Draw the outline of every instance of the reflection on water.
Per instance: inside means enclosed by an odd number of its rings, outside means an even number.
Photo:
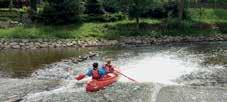
[[[61,61],[61,59],[63,59],[75,56],[83,55],[85,53],[89,53],[87,52],[93,49],[77,49],[69,48],[71,49],[63,48],[61,49],[47,49],[29,50],[4,50],[0,51],[0,74],[3,73],[8,74],[12,77],[23,77],[28,75],[38,68],[45,64],[49,64],[54,62]]]
[[[1,70],[15,77],[27,76],[31,74],[25,74],[21,75],[16,72],[24,71],[31,72],[36,71],[37,75],[32,77],[41,78],[63,78],[68,74],[64,70],[65,66],[73,67],[74,73],[70,76],[74,76],[81,72],[85,72],[86,68],[91,67],[92,62],[98,62],[102,65],[105,58],[112,58],[114,64],[121,68],[122,72],[138,81],[143,82],[155,82],[167,84],[175,84],[176,79],[180,78],[184,75],[183,79],[187,79],[190,78],[191,80],[196,79],[203,77],[208,80],[210,76],[217,78],[225,78],[227,75],[225,74],[216,74],[213,72],[221,72],[215,69],[222,69],[224,73],[226,69],[225,66],[226,60],[227,42],[202,42],[204,43],[184,44],[178,44],[156,45],[151,46],[147,47],[135,47],[117,48],[113,48],[79,49],[47,49],[32,51],[16,51],[12,50],[8,51],[1,51],[0,56]],[[78,56],[89,51],[98,51],[100,52],[99,56],[77,64],[72,64],[61,62],[51,66],[47,68],[39,69],[42,64],[47,64],[59,61],[62,59],[67,58],[73,56]],[[127,79],[122,77],[121,81],[130,81]],[[207,74],[198,74],[204,72]],[[206,73],[209,72],[209,74]]]

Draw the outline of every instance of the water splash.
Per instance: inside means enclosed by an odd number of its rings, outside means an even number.
[[[125,74],[131,77],[140,82],[154,82],[166,84],[175,84],[177,83],[173,81],[178,78],[182,75],[189,73],[198,68],[198,64],[197,63],[193,63],[189,61],[185,61],[177,57],[177,55],[166,53],[160,53],[153,56],[147,56],[141,59],[130,61],[128,61],[128,63],[124,65],[120,66],[120,68],[124,69],[128,69],[121,71]],[[122,81],[131,81],[124,77],[123,77],[119,80]]]
[[[32,100],[36,102],[37,101],[41,100],[43,98],[48,97],[54,94],[66,93],[67,91],[67,93],[80,92],[84,92],[85,90],[82,86],[78,86],[78,82],[77,81],[73,81],[71,80],[69,81],[64,81],[62,86],[58,88],[53,90],[40,92],[36,93],[28,94],[28,95],[24,97],[24,102]],[[84,83],[83,81],[82,83]]]

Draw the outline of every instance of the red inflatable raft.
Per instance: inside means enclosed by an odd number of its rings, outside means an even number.
[[[119,73],[115,72],[113,73],[109,73],[102,78],[98,80],[93,79],[87,82],[86,89],[87,92],[93,92],[97,91],[101,89],[103,89],[108,86],[112,84],[118,80],[119,78]],[[114,69],[117,70],[118,72],[118,69]]]

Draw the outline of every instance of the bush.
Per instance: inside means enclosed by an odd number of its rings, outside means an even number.
[[[8,8],[10,3],[10,0],[0,0],[0,8]]]
[[[158,18],[162,18],[173,17],[173,18],[178,16],[178,7],[176,2],[168,2],[170,3],[166,3],[157,7],[151,9],[147,12],[141,15],[144,17]],[[184,18],[186,18],[186,10],[184,13]]]
[[[105,12],[102,6],[102,5],[99,0],[87,0],[85,6],[86,8],[85,13],[88,14],[105,14]]]
[[[28,0],[13,0],[13,6],[17,8],[22,8],[22,6],[28,6],[29,2],[28,4]],[[10,4],[10,0],[0,0],[0,8],[8,8]]]
[[[47,24],[67,24],[79,21],[80,20],[79,16],[83,11],[83,6],[81,0],[46,0],[45,5],[43,9],[43,11],[41,11],[41,13],[40,17],[41,21]]]
[[[227,23],[218,23],[217,26],[221,33],[226,34],[227,32]]]
[[[104,8],[106,12],[111,13],[116,13],[121,11],[117,8],[116,1],[112,0],[102,0],[101,2],[103,6],[103,8]]]
[[[208,3],[227,3],[227,0],[207,0]]]
[[[116,13],[112,14],[108,13],[107,14],[99,15],[84,15],[80,18],[83,18],[83,21],[86,22],[112,22],[122,20],[126,18],[126,16],[124,14],[120,13]]]

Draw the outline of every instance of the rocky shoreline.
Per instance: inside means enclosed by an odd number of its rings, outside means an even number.
[[[48,48],[54,48],[71,47],[78,48],[87,47],[91,47],[106,46],[110,46],[118,44],[116,40],[108,40],[100,39],[102,40],[90,39],[85,40],[67,39],[0,39],[0,49],[31,49]]]
[[[29,49],[48,48],[52,48],[71,47],[77,48],[86,47],[115,46],[140,45],[144,45],[161,44],[172,43],[189,42],[193,42],[212,41],[226,41],[227,39],[227,35],[215,35],[213,36],[201,36],[193,37],[189,36],[183,37],[179,36],[173,37],[169,36],[159,37],[139,36],[135,37],[121,37],[121,38],[117,40],[113,40],[99,39],[100,40],[94,39],[79,40],[75,39],[0,39],[0,49]]]
[[[121,39],[119,41],[121,45],[147,45],[158,44],[175,43],[193,42],[197,42],[212,41],[226,41],[227,39],[227,33],[226,35],[222,35],[206,36],[198,36],[194,37],[190,36],[184,36],[186,37],[178,36],[172,37],[172,36],[156,37],[143,36],[133,37],[121,37]]]

